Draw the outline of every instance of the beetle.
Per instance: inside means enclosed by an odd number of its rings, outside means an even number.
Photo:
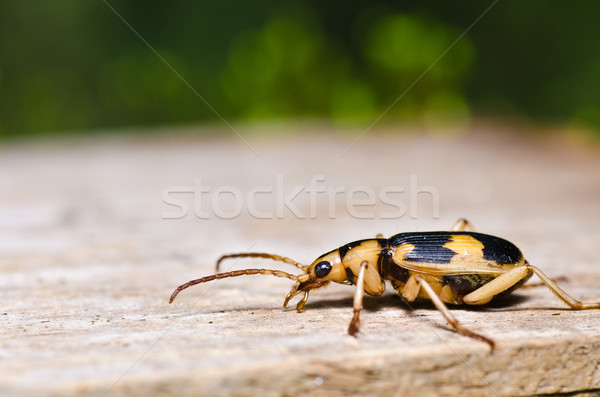
[[[520,287],[534,274],[559,298],[573,309],[600,309],[600,302],[581,302],[571,297],[539,269],[529,264],[515,245],[499,237],[475,232],[470,222],[462,218],[456,222],[451,231],[399,233],[387,239],[380,235],[375,238],[355,241],[321,255],[308,267],[286,257],[265,253],[242,253],[223,255],[217,262],[217,272],[222,261],[229,258],[253,257],[270,259],[293,265],[304,272],[298,275],[271,269],[244,269],[215,274],[190,281],[177,287],[170,297],[170,304],[182,290],[194,285],[224,278],[258,274],[287,278],[297,282],[285,298],[284,307],[297,295],[303,295],[296,305],[298,313],[303,309],[311,290],[321,288],[331,282],[355,285],[352,317],[348,329],[350,335],[356,336],[360,326],[360,314],[365,293],[374,296],[383,295],[387,279],[406,302],[412,302],[419,298],[429,299],[458,333],[485,342],[494,350],[494,340],[463,327],[445,305],[483,305],[508,294]]]

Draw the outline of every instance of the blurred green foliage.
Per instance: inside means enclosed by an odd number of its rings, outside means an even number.
[[[329,118],[341,123],[370,124],[389,108],[384,119],[454,124],[467,122],[472,114],[516,115],[546,122],[575,123],[600,130],[600,30],[600,2],[584,2],[573,6],[557,1],[499,1],[466,35],[456,41],[492,2],[468,1],[457,3],[438,1],[411,2],[383,1],[359,3],[241,1],[209,2],[182,2],[107,0],[110,5],[159,53],[158,57],[103,1],[57,0],[26,2],[0,1],[0,137],[86,131],[125,126],[146,126],[219,120],[216,114],[195,94],[194,90],[227,120],[303,117]]]

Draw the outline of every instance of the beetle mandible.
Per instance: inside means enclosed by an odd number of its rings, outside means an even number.
[[[183,289],[197,284],[224,278],[258,274],[287,278],[297,282],[284,300],[284,308],[295,295],[303,294],[296,306],[298,313],[302,310],[312,289],[320,288],[331,282],[356,285],[353,304],[353,316],[348,328],[348,334],[355,336],[359,330],[363,298],[365,293],[378,297],[385,291],[385,281],[389,280],[396,291],[407,303],[419,298],[430,299],[452,327],[461,334],[486,342],[493,349],[495,345],[494,340],[463,327],[445,305],[483,305],[520,287],[535,273],[554,294],[573,309],[600,309],[600,302],[581,302],[571,297],[539,269],[529,264],[515,245],[501,238],[476,232],[467,220],[459,219],[450,231],[401,233],[386,239],[379,235],[375,238],[355,241],[320,256],[308,267],[289,258],[267,253],[244,253],[224,255],[217,262],[217,272],[221,262],[226,258],[257,257],[281,261],[301,269],[304,273],[297,275],[278,270],[266,269],[246,269],[219,273],[190,281],[176,288],[169,299],[170,304]]]

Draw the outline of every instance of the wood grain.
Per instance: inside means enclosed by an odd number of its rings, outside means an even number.
[[[572,141],[563,133],[534,137],[482,124],[454,138],[408,131],[401,135],[392,130],[369,133],[342,157],[357,136],[310,126],[279,136],[253,134],[246,137],[259,156],[226,131],[218,131],[209,139],[193,130],[162,134],[110,136],[74,141],[10,144],[0,148],[0,328],[0,395],[261,395],[270,396],[314,394],[319,395],[520,395],[589,392],[600,389],[600,317],[597,311],[570,311],[544,287],[527,288],[491,307],[452,309],[462,324],[497,341],[497,350],[453,332],[430,303],[405,304],[389,290],[382,298],[366,298],[359,338],[345,334],[352,312],[353,287],[335,285],[312,294],[303,313],[280,307],[293,282],[273,277],[250,276],[218,281],[184,290],[170,306],[167,302],[176,285],[214,272],[215,261],[221,254],[248,251],[273,252],[307,264],[319,255],[352,240],[407,231],[448,229],[459,216],[469,219],[479,231],[504,237],[520,247],[527,260],[553,277],[567,276],[561,286],[576,298],[600,299],[600,265],[597,260],[600,237],[600,159],[598,148]],[[268,267],[297,272],[292,266],[259,259],[223,262],[223,268]],[[178,209],[162,201],[165,196],[185,202],[191,213],[180,219],[169,219]],[[316,193],[314,206],[307,191],[312,181],[327,191]],[[244,201],[238,217],[233,200],[236,188]],[[383,189],[406,210],[380,200]],[[189,189],[210,188],[196,203]],[[304,189],[285,206],[280,200],[291,197],[296,186]],[[364,189],[375,192],[374,206]]]

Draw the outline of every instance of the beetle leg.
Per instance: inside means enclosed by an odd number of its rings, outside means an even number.
[[[507,290],[516,284],[524,281],[531,276],[533,270],[530,270],[528,265],[522,265],[514,268],[507,272],[502,274],[479,288],[463,297],[463,303],[470,305],[480,305],[488,303],[497,295]]]
[[[533,266],[527,264],[526,267],[535,273],[550,290],[559,298],[569,306],[573,309],[596,309],[600,308],[600,302],[582,302],[571,297],[564,291],[551,279],[547,276],[539,269]]]
[[[534,283],[528,283],[520,287],[522,289],[532,288],[536,287],[545,286],[547,285],[543,282],[538,282]],[[568,277],[564,276],[559,276],[557,277],[551,278],[551,279],[554,283],[563,282],[567,282],[569,281]]]
[[[425,290],[431,300],[451,326],[459,333],[472,338],[480,340],[488,344],[492,350],[495,348],[495,342],[492,340],[480,334],[474,332],[462,326],[459,322],[449,310],[432,288],[421,276],[416,276],[416,279],[421,287]]]
[[[596,309],[600,308],[600,302],[582,302],[571,297],[539,269],[528,264],[524,264],[509,271],[503,274],[476,290],[467,295],[463,299],[464,303],[471,305],[476,305],[488,303],[493,297],[510,288],[519,282],[527,278],[534,272],[550,290],[560,299],[573,309]]]
[[[351,321],[348,329],[348,333],[354,337],[359,330],[360,324],[360,312],[364,306],[362,304],[364,296],[364,283],[365,271],[368,265],[368,261],[362,261],[360,269],[358,275],[356,284],[357,286],[354,297],[353,308],[353,317]]]
[[[384,236],[382,233],[378,233],[376,236],[377,239],[381,239],[385,237]]]
[[[299,285],[296,285],[288,294],[285,299],[284,304],[283,302],[283,307],[286,308],[289,301],[301,292],[302,291],[298,290]]]
[[[304,295],[303,296],[298,302],[296,306],[297,312],[300,312],[303,308],[308,299],[309,293],[308,289],[307,291],[304,291]]]
[[[474,232],[475,230],[473,226],[469,221],[464,218],[459,218],[456,222],[452,228],[452,231],[469,231]]]
[[[420,291],[420,287],[418,281],[415,277],[410,277],[401,290],[402,296],[405,300],[409,302],[413,302],[417,297]]]

